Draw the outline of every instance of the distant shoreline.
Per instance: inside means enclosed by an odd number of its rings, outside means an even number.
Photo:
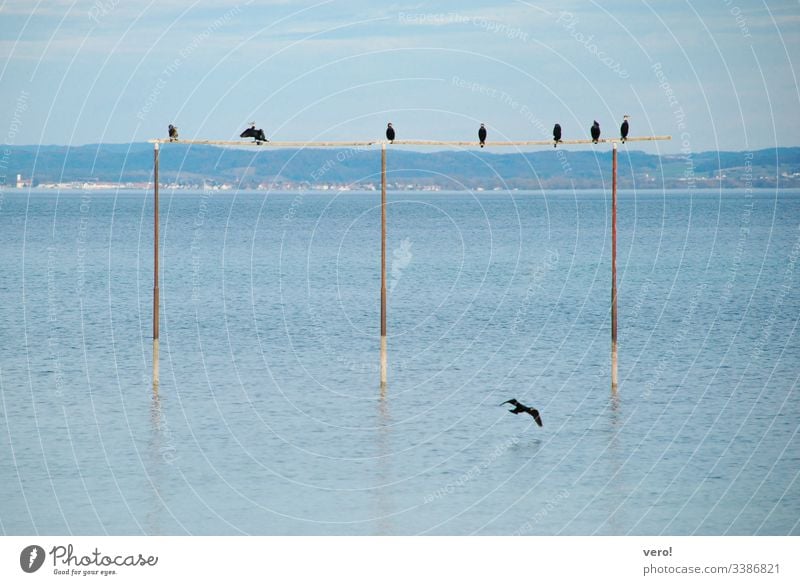
[[[281,194],[307,193],[347,193],[367,195],[380,192],[378,189],[347,187],[332,187],[324,188],[319,186],[287,188],[255,188],[184,186],[161,184],[159,189],[166,191],[192,193],[216,192],[236,194],[247,193]],[[566,194],[577,192],[585,193],[610,192],[611,186],[591,187],[570,189],[558,188],[524,189],[515,188],[505,189],[498,188],[492,189],[402,188],[403,189],[388,188],[388,194],[409,193],[437,193],[445,195],[470,192],[480,194],[517,193],[533,193]],[[32,192],[37,194],[56,193],[77,193],[92,192],[101,194],[122,191],[152,191],[154,186],[150,183],[138,186],[124,185],[115,186],[111,185],[94,186],[52,185],[18,188],[11,188],[0,186],[0,191],[6,195]],[[638,186],[634,188],[619,188],[618,192],[623,195],[643,191],[655,193],[660,191],[685,193],[688,189],[702,195],[720,191],[764,193],[773,193],[776,187],[731,187],[723,186],[705,187],[695,186],[689,189],[687,186],[669,187]],[[780,191],[800,191],[800,185],[787,187],[777,187]]]
[[[380,149],[341,147],[326,149],[236,149],[175,143],[161,149],[159,177],[166,188],[228,190],[245,189],[295,191],[380,190]],[[390,190],[436,191],[441,190],[580,190],[610,187],[611,171],[610,150],[558,148],[514,153],[495,153],[491,149],[422,152],[391,148],[387,157],[387,179]],[[620,189],[711,188],[800,188],[800,147],[734,152],[708,152],[655,155],[625,147],[619,150],[618,185]],[[52,146],[7,146],[4,152],[4,166],[0,181],[2,188],[27,187],[71,189],[140,189],[152,184],[154,146],[145,142],[126,145]]]

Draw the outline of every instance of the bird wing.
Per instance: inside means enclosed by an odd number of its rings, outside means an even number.
[[[541,418],[538,410],[532,408],[531,410],[530,408],[530,413],[533,417],[537,424],[541,427],[543,426]]]
[[[518,406],[519,404],[517,400],[512,398],[512,399],[506,401],[502,403],[500,405],[509,404],[509,403],[515,406]]]

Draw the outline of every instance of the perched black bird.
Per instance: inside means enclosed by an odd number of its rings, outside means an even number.
[[[624,143],[628,135],[629,131],[629,124],[628,122],[629,116],[625,114],[624,119],[622,125],[621,123],[620,131],[622,143]]]
[[[595,119],[591,128],[591,136],[593,141],[596,145],[598,141],[600,136],[600,128],[599,124]]]
[[[557,145],[557,143],[561,141],[562,134],[562,130],[560,124],[556,123],[554,126],[553,131],[554,149]]]
[[[509,403],[515,407],[515,409],[508,411],[515,414],[524,413],[530,414],[534,419],[538,426],[543,426],[539,411],[534,408],[526,406],[520,403],[515,399],[511,399],[501,404],[501,405]]]
[[[395,131],[392,126],[392,123],[388,123],[388,125],[386,131],[386,136],[387,140],[392,144],[395,138]]]
[[[177,141],[179,136],[178,132],[178,128],[171,124],[170,124],[168,128],[168,133],[170,141]]]
[[[255,129],[255,122],[251,122],[251,126],[241,133],[240,136],[242,138],[253,138],[257,143],[268,142],[263,129]]]
[[[485,143],[487,135],[487,131],[484,124],[482,123],[478,132],[478,135],[481,148],[485,147]]]

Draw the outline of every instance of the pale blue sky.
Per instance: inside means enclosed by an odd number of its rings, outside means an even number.
[[[654,152],[755,149],[800,144],[800,95],[796,65],[800,57],[800,1],[717,0],[688,2],[679,0],[549,1],[376,2],[331,0],[326,2],[222,0],[196,3],[171,0],[0,0],[0,141],[7,144],[50,144],[123,143],[164,136],[168,122],[179,126],[182,138],[233,138],[253,119],[274,140],[381,138],[386,121],[393,121],[400,138],[472,140],[480,122],[486,122],[492,140],[549,138],[553,122],[560,121],[566,138],[586,138],[593,118],[599,120],[604,136],[616,133],[624,113],[631,115],[632,134],[673,134],[674,141],[640,148]]]

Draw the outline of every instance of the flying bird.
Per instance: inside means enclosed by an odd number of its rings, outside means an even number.
[[[169,124],[168,129],[168,133],[170,141],[177,141],[179,136],[178,132],[178,128],[171,124]]]
[[[482,123],[478,132],[479,142],[480,142],[480,146],[482,149],[485,145],[485,143],[487,135],[487,131],[484,124]]]
[[[562,132],[562,130],[560,124],[556,123],[553,128],[553,132],[554,148],[556,147],[558,142],[561,142]]]
[[[242,132],[240,135],[241,138],[253,138],[257,143],[268,142],[263,129],[255,129],[255,122],[251,122],[251,126]]]
[[[629,131],[629,124],[628,122],[629,116],[625,114],[624,119],[622,125],[621,123],[620,131],[622,143],[624,143],[628,135]]]
[[[511,399],[504,402],[500,405],[509,404],[514,405],[515,409],[508,411],[514,414],[525,413],[530,414],[534,419],[538,426],[543,426],[539,411],[534,408],[526,406],[522,404],[515,399]]]
[[[386,136],[387,140],[392,144],[395,138],[395,131],[392,126],[392,123],[388,123],[388,125],[386,131]]]
[[[593,143],[597,144],[601,133],[599,124],[595,119],[590,131]]]

